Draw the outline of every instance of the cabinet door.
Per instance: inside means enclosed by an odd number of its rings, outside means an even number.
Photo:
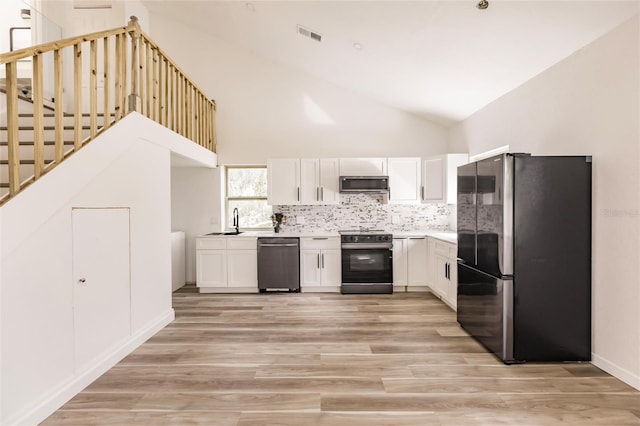
[[[130,221],[128,208],[116,208],[114,209],[73,209],[72,214],[73,239],[72,243],[73,273],[74,283],[73,287],[74,353],[76,373],[85,370],[95,363],[97,358],[104,356],[128,338],[131,334],[130,311],[130,231],[129,226]]]
[[[340,158],[340,176],[387,176],[387,158]]]
[[[300,254],[301,285],[321,285],[321,272],[320,263],[321,259],[319,250],[302,250]]]
[[[405,286],[407,285],[407,275],[408,263],[407,252],[408,240],[405,238],[393,238],[393,284]]]
[[[320,189],[321,185],[320,180],[320,159],[300,159],[300,204],[306,205],[315,204],[320,204]]]
[[[434,157],[423,161],[423,177],[422,200],[426,202],[443,203],[445,202],[445,176],[444,172],[445,164],[445,156]]]
[[[322,285],[335,286],[341,286],[341,250],[322,250],[320,254],[321,258],[320,265],[321,263],[321,279]]]
[[[269,205],[286,205],[299,204],[300,196],[300,163],[299,159],[270,159],[267,164],[267,173],[268,179],[267,196]]]
[[[457,307],[457,288],[458,284],[457,273],[457,259],[453,259],[449,258],[449,269],[448,292],[448,297],[449,303],[455,310]]]
[[[448,287],[447,270],[448,258],[444,256],[440,255],[436,255],[435,264],[436,273],[435,282],[435,286],[434,290],[436,291],[437,295],[443,299],[448,299]]]
[[[196,253],[196,282],[198,287],[227,287],[227,271],[226,250],[197,250]]]
[[[427,284],[430,288],[434,289],[436,286],[436,251],[435,253],[436,242],[434,238],[428,237],[427,240],[427,259],[426,263],[427,271]]]
[[[408,285],[427,285],[427,238],[409,238],[408,243],[407,255],[408,259]]]
[[[320,159],[320,196],[322,204],[339,204],[340,200],[339,187],[339,178],[340,174],[339,167],[339,159]]]
[[[406,203],[416,203],[420,202],[421,179],[421,158],[388,158],[388,170],[390,191],[389,202]]]
[[[257,274],[257,250],[229,250],[227,253],[227,279],[228,287],[255,287],[256,291],[258,287]]]

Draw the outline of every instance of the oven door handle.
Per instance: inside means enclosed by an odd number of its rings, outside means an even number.
[[[343,243],[341,246],[342,249],[353,249],[357,250],[378,249],[387,249],[392,250],[392,244],[377,244],[373,243],[369,244],[365,243]]]

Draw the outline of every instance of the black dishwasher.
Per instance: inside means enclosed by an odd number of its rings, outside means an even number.
[[[273,238],[265,237],[257,238],[258,276],[258,288],[261,293],[271,290],[288,290],[291,292],[300,292],[300,286],[299,238],[287,237],[277,237]]]

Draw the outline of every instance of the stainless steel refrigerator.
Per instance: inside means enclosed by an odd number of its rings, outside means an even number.
[[[591,359],[591,234],[592,164],[590,156],[533,156],[526,154],[503,154],[458,167],[457,227],[458,231],[458,278],[457,319],[461,326],[489,350],[506,363],[534,361],[586,361]]]

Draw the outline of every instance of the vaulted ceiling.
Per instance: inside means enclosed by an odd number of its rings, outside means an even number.
[[[446,125],[460,121],[606,33],[638,13],[638,1],[545,1],[489,0],[489,7],[483,10],[476,7],[478,0],[420,1],[205,1],[149,0],[143,2],[150,12],[166,15],[276,62],[287,65],[389,105]],[[299,34],[298,25],[322,36],[320,41]]]

